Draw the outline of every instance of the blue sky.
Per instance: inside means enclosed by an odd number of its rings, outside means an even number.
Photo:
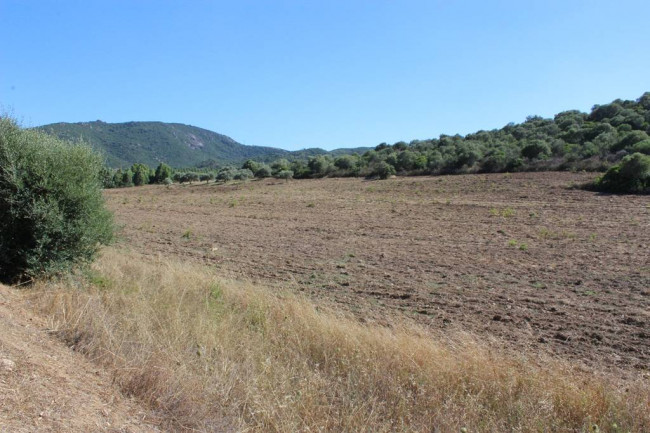
[[[54,122],[155,120],[191,124],[223,133],[242,143],[292,149],[367,146],[497,128],[534,114],[549,116],[566,109],[589,110],[593,104],[609,102],[615,98],[635,99],[650,88],[650,31],[646,22],[650,14],[650,1],[450,1],[337,1],[281,1],[248,0],[230,1],[58,1],[0,0],[0,104],[28,127]]]

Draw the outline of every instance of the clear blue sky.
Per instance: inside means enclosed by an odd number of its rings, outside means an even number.
[[[155,120],[186,123],[223,133],[243,143],[287,148],[373,146],[381,142],[407,141],[501,127],[507,123],[523,121],[527,115],[549,116],[566,109],[589,110],[594,103],[607,103],[616,98],[635,99],[650,88],[650,0],[570,1],[460,1],[356,0],[288,1],[239,0],[227,2],[139,0],[117,1],[0,0],[0,104],[29,127],[54,122]]]

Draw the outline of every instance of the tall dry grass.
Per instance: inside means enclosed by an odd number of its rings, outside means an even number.
[[[86,279],[72,279],[55,284],[41,283],[34,300],[51,319],[53,328],[72,345],[112,371],[115,379],[125,393],[133,395],[164,415],[172,429],[194,431],[297,432],[457,432],[463,428],[470,432],[570,432],[591,431],[596,424],[602,432],[650,432],[650,386],[641,382],[621,388],[603,378],[578,373],[558,361],[543,368],[491,351],[469,338],[445,342],[437,341],[421,329],[411,328],[396,330],[361,324],[330,311],[322,311],[304,299],[285,293],[278,294],[252,285],[216,279],[205,267],[149,258],[109,248]]]

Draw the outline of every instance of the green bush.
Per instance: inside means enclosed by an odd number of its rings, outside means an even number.
[[[103,160],[86,145],[67,143],[40,132],[20,129],[14,121],[8,118],[0,118],[0,279],[9,281],[56,273],[68,270],[77,263],[91,260],[97,252],[99,245],[111,241],[113,234],[112,214],[105,208],[101,188]]]
[[[279,179],[283,179],[288,180],[293,178],[294,174],[294,172],[290,170],[282,170],[275,175],[275,177]]]
[[[595,185],[596,189],[608,192],[633,193],[650,193],[650,156],[639,153],[634,153],[623,158],[620,163],[610,168],[603,176],[596,180]]]
[[[391,165],[383,161],[381,161],[371,166],[371,171],[367,177],[370,178],[388,179],[390,176],[395,175],[395,168]]]
[[[253,174],[258,178],[267,178],[272,176],[272,171],[270,167],[265,165],[263,165]]]
[[[240,169],[235,172],[234,177],[235,180],[246,180],[250,179],[254,177],[253,172],[249,169]]]

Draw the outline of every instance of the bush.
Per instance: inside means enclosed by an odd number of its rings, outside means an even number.
[[[254,175],[258,178],[267,178],[272,176],[272,171],[270,167],[265,165],[263,165],[256,171]]]
[[[288,180],[293,178],[294,174],[294,172],[290,170],[282,170],[275,175],[275,177],[279,179],[283,179]]]
[[[173,171],[171,167],[164,163],[160,163],[155,171],[154,177],[154,181],[157,183],[165,184],[166,179],[171,179]]]
[[[237,171],[236,170],[234,177],[235,180],[246,180],[250,179],[254,177],[253,172],[249,169],[241,169]]]
[[[386,179],[395,174],[395,168],[391,165],[383,161],[381,161],[371,166],[372,170],[367,177],[372,178]]]
[[[91,260],[95,255],[100,244],[109,242],[113,235],[112,216],[105,207],[101,189],[102,158],[85,145],[67,143],[40,132],[20,129],[12,119],[0,118],[0,278],[7,281],[52,274],[68,270],[77,263]]]
[[[233,180],[235,173],[234,169],[231,167],[227,167],[220,170],[217,175],[216,178],[217,181],[223,181],[225,182]]]
[[[531,159],[542,158],[550,154],[550,149],[549,145],[541,141],[537,141],[530,143],[523,147],[521,151],[522,156],[526,158]]]
[[[214,174],[210,173],[206,173],[208,174],[201,174],[199,179],[200,181],[204,181],[207,183],[215,178]]]
[[[623,158],[620,163],[612,167],[600,178],[596,180],[595,185],[596,189],[608,192],[631,193],[650,193],[650,156],[639,153],[634,153]]]

